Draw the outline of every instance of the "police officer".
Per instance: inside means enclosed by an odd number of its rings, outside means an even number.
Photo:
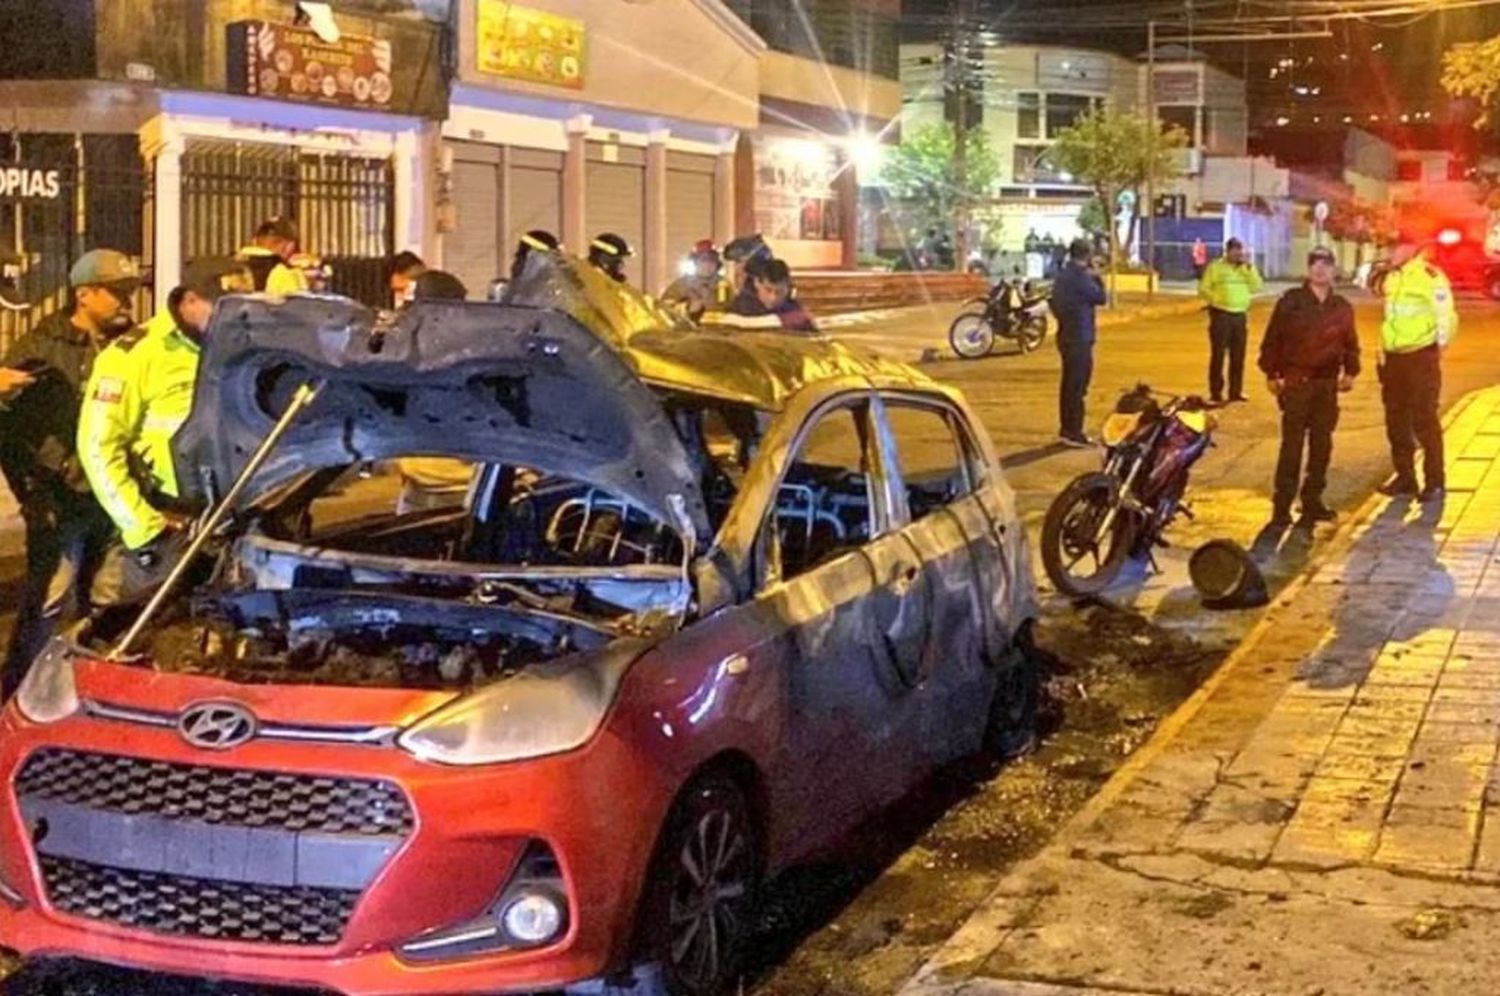
[[[1445,496],[1444,443],[1438,408],[1441,385],[1440,355],[1457,334],[1458,320],[1451,287],[1445,274],[1430,262],[1431,246],[1406,238],[1391,259],[1395,266],[1384,279],[1385,316],[1382,328],[1382,358],[1379,370],[1394,477],[1380,492],[1394,498],[1418,497],[1422,502],[1439,501]],[[1419,489],[1415,471],[1415,454],[1418,444],[1424,453],[1423,486]]]
[[[1255,294],[1263,287],[1263,278],[1254,264],[1246,258],[1243,242],[1233,237],[1226,244],[1224,254],[1205,268],[1199,280],[1199,295],[1208,302],[1210,319],[1209,329],[1211,353],[1209,369],[1209,383],[1212,402],[1222,404],[1225,400],[1225,361],[1228,361],[1228,401],[1245,402],[1243,383],[1248,331],[1247,316]]]
[[[1304,447],[1307,453],[1306,476],[1300,480],[1301,511],[1304,524],[1332,521],[1336,514],[1324,504],[1323,497],[1339,410],[1338,393],[1350,390],[1360,370],[1359,344],[1352,305],[1334,290],[1336,259],[1329,249],[1317,246],[1308,254],[1308,277],[1303,286],[1285,292],[1276,304],[1261,347],[1259,364],[1281,409],[1281,447],[1275,475],[1272,527],[1285,528],[1291,524],[1291,506],[1299,488]]]
[[[757,278],[764,277],[774,258],[773,252],[760,234],[755,234],[738,238],[726,245],[723,257],[738,267],[738,286],[729,309],[731,313],[746,316],[757,316],[767,314],[760,303],[757,287]]]
[[[170,443],[191,410],[202,341],[216,302],[227,292],[252,290],[252,277],[241,260],[205,259],[187,265],[181,282],[169,295],[166,308],[142,327],[122,336],[99,356],[85,392],[77,436],[79,458],[93,490],[118,532],[119,544],[114,547],[92,590],[96,605],[125,605],[147,595],[165,576],[186,541],[187,510],[177,503],[178,486]]]
[[[296,225],[288,219],[277,217],[263,222],[256,230],[253,240],[239,250],[237,257],[248,269],[254,281],[254,290],[281,296],[309,291],[310,285],[305,270],[291,264],[297,253],[299,234]]]
[[[20,504],[26,531],[27,566],[17,621],[0,679],[0,693],[9,696],[61,621],[82,611],[89,578],[102,561],[113,533],[111,522],[91,493],[75,451],[81,392],[102,349],[130,326],[129,302],[142,280],[132,259],[112,249],[95,249],[81,256],[70,270],[71,308],[47,316],[13,345],[0,364],[25,374],[28,382],[8,399],[0,415],[0,467]]]
[[[662,300],[667,303],[680,305],[691,320],[696,322],[708,311],[723,312],[733,296],[732,288],[722,275],[722,259],[711,239],[698,241],[690,258],[694,273],[677,278],[664,292]]]
[[[624,269],[626,260],[634,255],[632,248],[624,238],[614,233],[604,233],[597,236],[591,241],[587,258],[590,263],[618,282],[625,283],[627,278]]]

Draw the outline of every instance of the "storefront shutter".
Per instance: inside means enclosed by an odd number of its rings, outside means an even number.
[[[532,230],[544,230],[562,238],[562,153],[513,147],[508,150],[508,232],[501,251],[503,264],[508,268],[512,256],[522,234]],[[580,247],[566,246],[569,252],[581,252]]]
[[[502,265],[500,219],[501,188],[498,163],[465,161],[455,159],[452,176],[456,226],[444,241],[444,267],[464,283],[472,299],[482,299],[491,281],[500,275]]]
[[[587,169],[586,192],[586,215],[587,233],[590,238],[600,233],[613,232],[622,236],[633,246],[637,254],[629,260],[626,270],[631,283],[640,286],[644,271],[644,166],[628,162],[611,162],[589,161]],[[588,247],[581,247],[583,253]]]
[[[669,256],[669,270],[674,276],[682,260],[699,240],[712,238],[714,233],[714,177],[711,171],[669,169],[667,185],[667,248]]]

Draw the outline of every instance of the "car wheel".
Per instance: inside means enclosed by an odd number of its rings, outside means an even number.
[[[760,872],[758,840],[746,795],[729,777],[713,776],[694,782],[680,798],[670,816],[652,869],[640,918],[645,957],[655,965],[659,991],[669,996],[719,996],[731,992],[740,972],[750,931]]]
[[[1033,640],[1033,622],[1027,621],[1018,634],[1011,652],[1000,667],[986,725],[985,752],[1001,759],[1011,759],[1029,753],[1036,744],[1043,678],[1042,662]]]

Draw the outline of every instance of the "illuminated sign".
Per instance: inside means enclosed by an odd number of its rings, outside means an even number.
[[[61,191],[60,170],[20,166],[0,167],[0,198],[13,199],[56,200]]]
[[[229,89],[233,92],[278,99],[306,101],[354,107],[385,108],[393,96],[391,44],[388,40],[346,35],[329,44],[309,29],[261,21],[242,21],[228,25]]]
[[[571,89],[581,89],[584,84],[585,28],[582,21],[497,0],[478,0],[477,21],[476,68],[480,73]]]

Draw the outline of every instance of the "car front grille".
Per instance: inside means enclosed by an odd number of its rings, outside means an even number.
[[[58,911],[156,933],[219,940],[307,946],[337,944],[360,895],[360,891],[244,884],[125,870],[43,855],[38,858],[51,903]]]
[[[31,837],[47,899],[60,912],[150,932],[203,939],[293,945],[331,945],[339,942],[363,891],[411,833],[416,819],[404,792],[393,782],[194,765],[59,748],[42,748],[27,758],[13,786]]]
[[[413,816],[403,792],[393,783],[376,780],[325,777],[163,762],[109,754],[48,748],[33,753],[15,780],[16,795],[70,803],[94,809],[133,815],[150,815],[222,825],[372,836],[407,836],[413,828]]]

